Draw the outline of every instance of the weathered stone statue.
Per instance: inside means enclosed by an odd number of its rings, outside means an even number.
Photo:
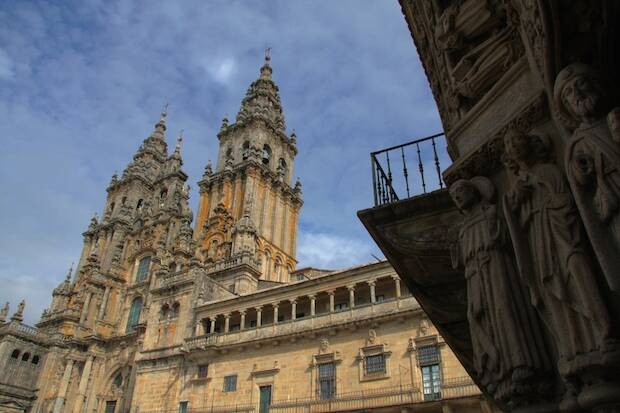
[[[5,322],[8,315],[9,309],[9,302],[6,302],[4,306],[0,309],[0,323]]]
[[[512,130],[504,137],[505,161],[517,178],[505,196],[504,205],[520,273],[530,292],[531,300],[554,337],[559,352],[558,371],[566,379],[574,376],[600,362],[601,356],[613,342],[610,338],[610,321],[597,284],[595,270],[590,258],[578,214],[562,173],[558,167],[550,162],[550,143],[544,137],[528,135]]]
[[[565,164],[568,179],[591,242],[610,289],[620,294],[620,126],[620,108],[616,108],[607,114],[609,104],[603,80],[595,70],[587,65],[576,63],[568,66],[561,71],[557,77],[554,89],[554,100],[561,117],[569,128],[574,130],[566,148]]]
[[[515,402],[524,392],[533,395],[542,390],[539,380],[551,367],[537,317],[526,299],[518,277],[507,230],[494,202],[495,189],[489,178],[478,176],[468,180],[459,180],[450,186],[450,193],[457,206],[465,216],[459,232],[459,241],[453,263],[464,265],[467,284],[468,306],[468,317],[473,345],[474,363],[480,382],[496,399]]]

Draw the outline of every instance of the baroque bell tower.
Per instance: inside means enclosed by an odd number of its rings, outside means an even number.
[[[219,148],[215,171],[209,161],[199,185],[200,191],[200,202],[194,234],[198,245],[198,255],[203,262],[217,271],[215,278],[225,281],[229,289],[243,292],[255,288],[258,280],[285,283],[296,266],[296,240],[299,214],[302,203],[300,181],[292,185],[292,175],[294,160],[297,153],[295,134],[287,135],[282,107],[277,86],[272,79],[271,59],[267,50],[259,77],[248,88],[234,123],[230,124],[224,117],[218,136]]]

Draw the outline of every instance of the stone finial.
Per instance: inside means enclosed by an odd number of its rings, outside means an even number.
[[[72,262],[70,267],[67,273],[66,278],[66,282],[70,282],[72,277],[73,270],[74,264],[74,262]]]
[[[211,160],[208,160],[208,161],[203,174],[203,179],[205,179],[209,177],[213,174]]]
[[[301,192],[302,185],[300,180],[298,176],[294,187],[294,191],[298,193],[302,193]]]
[[[181,145],[183,140],[183,133],[184,131],[185,130],[181,129],[177,138],[176,141],[174,153],[176,154],[180,154]]]
[[[225,115],[222,120],[221,127],[220,126],[220,131],[223,131],[227,129],[229,125],[229,121],[227,116]]]
[[[292,145],[296,145],[297,141],[297,136],[295,131],[294,129],[290,136],[290,142]]]
[[[17,310],[11,318],[12,321],[21,322],[23,321],[23,315],[26,303],[24,299],[22,299],[20,303],[18,305]]]
[[[0,323],[4,323],[6,320],[7,315],[8,317],[9,307],[9,302],[6,302],[2,308],[0,310]]]

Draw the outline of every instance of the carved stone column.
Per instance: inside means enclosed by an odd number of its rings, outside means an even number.
[[[261,327],[262,323],[262,307],[258,306],[260,307],[256,307],[256,311],[257,315],[256,324],[257,328]]]
[[[210,317],[210,332],[212,335],[215,331],[216,321],[216,317]]]
[[[353,285],[349,286],[347,286],[347,287],[349,291],[349,306],[352,310],[354,308],[355,304],[355,286]]]
[[[278,323],[278,316],[279,308],[279,304],[273,304],[274,316],[274,325]]]
[[[92,297],[93,293],[89,293],[87,296],[83,306],[81,315],[79,323],[81,324],[85,322],[88,315],[90,304]]]
[[[296,313],[297,305],[297,301],[296,299],[292,299],[290,300],[291,306],[291,318],[292,320],[296,320]]]
[[[401,297],[401,291],[400,278],[398,277],[393,277],[393,278],[395,285],[395,294],[397,299],[400,299]]]
[[[308,296],[310,300],[310,306],[311,316],[315,316],[316,312],[316,295],[312,294],[310,295],[308,295]]]
[[[78,390],[78,394],[73,410],[74,413],[81,413],[83,404],[85,400],[87,388],[90,377],[93,360],[94,356],[90,355],[87,360],[85,364],[79,384]]]
[[[230,320],[230,313],[226,314],[225,313],[225,317],[224,332],[227,333],[229,332]]]
[[[367,282],[370,288],[370,293],[371,303],[374,304],[376,303],[376,291],[375,293],[376,281],[374,280],[372,280]]]
[[[107,286],[106,287],[101,304],[99,310],[97,318],[100,320],[104,320],[107,305],[109,298],[110,291],[111,287]]]
[[[330,313],[332,313],[334,312],[335,302],[335,292],[334,290],[327,291],[328,295],[329,293],[329,309]]]
[[[246,310],[242,310],[241,312],[240,310],[240,330],[244,330],[245,328],[245,322]]]
[[[57,397],[54,404],[54,408],[53,413],[62,413],[64,410],[64,406],[66,394],[69,384],[74,361],[70,359],[67,362],[61,381]]]

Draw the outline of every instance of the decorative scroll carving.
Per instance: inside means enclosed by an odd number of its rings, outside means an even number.
[[[518,280],[507,230],[494,202],[495,188],[488,178],[478,176],[468,180],[458,180],[450,188],[450,193],[456,205],[465,215],[459,233],[457,247],[453,254],[454,265],[464,265],[467,284],[468,306],[467,312],[473,345],[474,363],[479,383],[498,400],[514,404],[537,395],[539,397],[549,390],[544,384],[551,366],[541,328],[534,310],[527,301],[525,292]]]
[[[561,71],[556,80],[554,91],[554,100],[559,117],[569,129],[574,130],[566,148],[565,165],[569,183],[574,194],[576,202],[595,252],[610,289],[620,293],[620,274],[618,270],[618,259],[620,252],[620,108],[616,108],[607,114],[608,102],[604,79],[590,67],[582,64],[571,64]]]
[[[443,174],[444,181],[449,185],[459,179],[469,179],[475,176],[490,176],[502,167],[501,159],[504,152],[504,148],[503,137],[509,129],[528,130],[542,121],[548,116],[548,112],[547,99],[545,93],[541,92],[536,98],[511,120],[507,123],[489,139],[472,153],[461,158]]]
[[[531,300],[554,337],[559,352],[558,371],[569,383],[567,397],[577,396],[570,391],[580,374],[601,362],[601,353],[614,349],[615,341],[610,339],[610,319],[597,285],[595,267],[591,261],[586,239],[563,174],[557,166],[549,161],[550,143],[545,137],[527,135],[513,130],[505,136],[505,162],[517,177],[504,198],[504,206],[521,276],[529,290]]]

